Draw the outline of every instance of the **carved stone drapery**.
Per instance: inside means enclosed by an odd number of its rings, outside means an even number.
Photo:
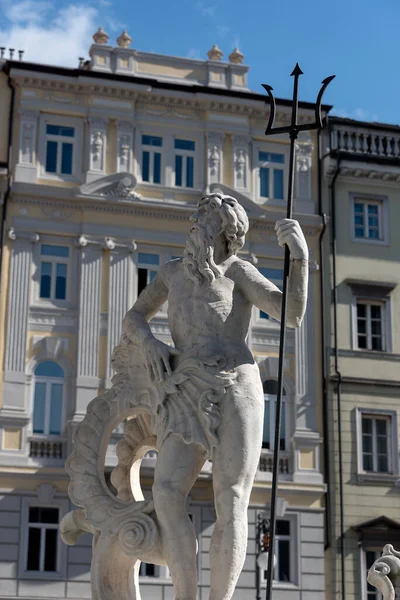
[[[207,132],[207,158],[208,162],[207,169],[207,184],[210,185],[213,183],[222,183],[222,168],[223,146],[224,134],[219,132]]]
[[[132,168],[133,131],[133,127],[130,122],[120,121],[117,124],[117,163],[116,168],[117,172],[130,172]]]
[[[311,175],[313,144],[310,142],[296,142],[296,198],[300,200],[310,200],[312,193],[311,182],[312,180]]]
[[[88,120],[88,150],[89,154],[88,158],[89,170],[87,174],[87,181],[93,181],[93,179],[97,179],[100,175],[105,173],[106,150],[107,140],[107,130],[108,118],[90,117]]]
[[[249,186],[249,148],[250,138],[246,136],[234,135],[233,138],[233,161],[234,183],[234,188],[237,189],[248,190]]]
[[[37,124],[39,112],[34,110],[20,110],[20,129],[19,152],[15,175],[16,180],[35,183],[37,174],[36,159],[37,129]]]

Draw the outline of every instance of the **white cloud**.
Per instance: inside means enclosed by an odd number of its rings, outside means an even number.
[[[71,4],[55,11],[51,4],[44,1],[34,2],[30,0],[23,0],[15,3],[5,11],[8,22],[8,26],[3,23],[0,27],[0,38],[2,46],[25,50],[24,61],[78,67],[78,56],[86,57],[92,41],[92,36],[99,26],[98,19],[98,12],[95,8],[85,5]]]
[[[336,116],[369,122],[378,122],[379,118],[377,114],[373,112],[366,109],[360,107],[350,110],[345,109],[341,108],[333,108],[331,114]]]
[[[203,16],[215,17],[216,8],[216,5],[207,5],[200,0],[196,3],[196,8],[200,13]]]

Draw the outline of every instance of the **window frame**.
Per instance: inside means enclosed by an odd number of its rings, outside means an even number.
[[[360,353],[365,352],[373,354],[392,353],[391,322],[391,304],[389,295],[370,295],[353,290],[352,295],[351,313],[352,331],[352,346],[353,350]],[[371,348],[360,348],[358,344],[358,323],[357,304],[365,304],[369,306],[373,304],[382,306],[382,350],[375,350]],[[367,317],[367,346],[368,344],[368,331],[370,331],[370,322]],[[379,291],[378,285],[376,290]]]
[[[355,297],[355,329],[356,327],[355,336],[356,350],[372,352],[386,352],[387,350],[386,301],[378,299]],[[380,320],[381,324],[381,343],[382,347],[380,350],[372,348],[372,336],[373,338],[371,327],[372,322],[371,311],[371,306],[381,306],[381,316]],[[365,333],[367,347],[363,348],[359,346],[359,336],[364,336],[363,332],[360,335],[358,328],[358,305],[366,305],[366,335]]]
[[[34,245],[32,265],[32,286],[30,306],[49,308],[60,308],[67,309],[72,308],[76,305],[77,281],[78,273],[76,268],[77,254],[71,238],[62,236],[42,235],[38,244]],[[40,298],[41,269],[41,262],[65,262],[67,266],[66,299]],[[65,257],[60,257],[41,255],[41,245],[52,245],[68,247],[69,251],[69,256],[65,261]]]
[[[269,416],[270,420],[270,448],[264,448],[264,445],[262,445],[262,450],[265,452],[273,452],[274,450],[275,423],[276,415],[276,411],[277,395],[264,393],[264,409],[267,400],[270,404],[270,412]],[[282,402],[285,406],[285,421],[284,425],[285,429],[285,449],[280,451],[281,455],[286,455],[288,452],[288,448],[290,437],[288,434],[288,424],[290,421],[288,417],[288,397],[287,393],[282,395]],[[273,378],[267,378],[263,383],[269,380],[273,380]],[[263,439],[262,444],[264,444],[264,440]],[[285,387],[284,390],[286,392]],[[282,421],[281,424],[282,427]]]
[[[290,513],[286,512],[284,516],[276,519],[280,521],[288,521],[290,524],[290,545],[289,549],[290,561],[290,581],[286,582],[273,579],[273,589],[297,589],[301,587],[301,580],[300,557],[299,547],[300,533],[299,529],[300,525],[298,515],[297,513]],[[264,589],[266,586],[266,582],[265,573],[258,567],[260,570],[260,580]],[[279,536],[275,535],[275,545]],[[278,568],[279,562],[279,557],[278,559],[276,568],[274,571]]]
[[[63,438],[63,434],[66,420],[66,404],[65,400],[66,396],[65,390],[66,382],[65,370],[57,361],[50,359],[45,360],[41,361],[36,365],[35,370],[43,362],[53,362],[59,366],[64,372],[64,377],[38,376],[38,377],[33,373],[32,378],[31,395],[32,393],[31,404],[32,409],[31,414],[31,437],[35,439],[43,438],[44,439],[56,439]],[[54,383],[62,384],[62,405],[60,434],[52,434],[48,431],[50,422],[51,406],[51,385]],[[33,420],[35,397],[36,383],[45,383],[46,387],[45,398],[45,414],[44,419],[45,425],[43,433],[38,433],[33,431]]]
[[[140,131],[139,138],[140,146],[140,150],[138,154],[139,170],[140,183],[146,185],[157,186],[157,187],[165,185],[166,176],[165,172],[166,168],[166,151],[165,147],[166,141],[164,132],[152,132],[151,129],[146,128]],[[150,181],[143,180],[143,154],[147,150],[150,154],[149,169]],[[155,151],[161,155],[160,164],[160,182],[154,182],[154,155]],[[152,146],[144,144],[143,141],[143,136],[158,137],[162,140],[162,146]]]
[[[349,211],[351,220],[350,224],[351,238],[354,243],[364,243],[378,245],[389,245],[389,215],[388,198],[387,196],[368,194],[350,193],[351,210]],[[378,225],[381,238],[377,239],[366,237],[356,237],[355,232],[355,203],[360,203],[373,205],[374,204],[378,206]]]
[[[375,552],[376,556],[375,560],[381,556],[383,544],[380,548],[376,547],[360,547],[360,563],[361,585],[361,600],[368,600],[369,597],[367,592],[368,588],[367,576],[368,572],[366,557],[366,552]],[[382,595],[376,587],[376,600],[384,600]]]
[[[83,120],[79,118],[67,117],[45,113],[41,113],[39,120],[39,130],[38,179],[61,181],[80,182],[82,175],[82,157],[83,135]],[[47,125],[58,125],[67,127],[71,127],[75,129],[75,133],[74,137],[68,138],[73,145],[72,160],[72,174],[52,173],[46,171],[46,153],[48,136],[52,134],[47,134],[46,129]]]
[[[373,481],[378,480],[383,480],[398,479],[399,468],[398,445],[398,428],[397,411],[373,409],[375,408],[357,407],[356,412],[357,460],[357,472],[360,482],[369,479]],[[385,418],[390,419],[389,428],[390,438],[388,441],[388,454],[389,472],[365,471],[363,467],[362,429],[362,420],[363,416],[374,418]]]
[[[287,191],[289,148],[287,144],[272,143],[268,144],[264,143],[253,143],[253,188],[255,192],[255,201],[260,204],[268,203],[277,206],[282,207],[287,196]],[[261,196],[260,173],[260,167],[259,152],[264,152],[274,154],[279,154],[284,156],[283,170],[283,199],[276,199],[273,197],[268,197],[268,198]],[[273,177],[270,177],[269,185],[270,189],[270,193],[273,186]],[[274,163],[278,166],[281,163]]]
[[[21,519],[19,554],[19,560],[18,577],[22,579],[61,580],[66,579],[67,569],[67,546],[62,542],[60,534],[57,537],[57,571],[28,571],[26,568],[28,548],[29,522],[29,510],[31,507],[52,508],[59,508],[59,517],[58,530],[62,519],[67,513],[69,509],[69,503],[68,499],[55,497],[49,502],[44,502],[38,497],[31,496],[22,498]]]
[[[181,137],[174,136],[173,143],[174,154],[173,161],[173,185],[176,189],[181,190],[195,190],[195,180],[196,166],[197,162],[196,159],[196,155],[197,139],[188,139]],[[193,160],[193,186],[186,186],[187,180],[187,161],[186,159],[190,156]],[[178,155],[182,157],[182,185],[177,185],[176,180],[176,158]],[[175,147],[176,140],[180,140],[189,142],[193,142],[195,146],[194,150],[182,150]]]

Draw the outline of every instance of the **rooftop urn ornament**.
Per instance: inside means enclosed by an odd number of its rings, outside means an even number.
[[[222,50],[215,44],[214,44],[212,48],[208,51],[207,55],[208,55],[210,61],[221,61],[223,54]]]
[[[288,295],[288,284],[290,265],[290,253],[288,245],[285,245],[284,267],[280,327],[280,343],[278,367],[278,388],[277,392],[273,468],[270,516],[270,531],[267,574],[266,600],[272,600],[272,594],[275,528],[276,528],[277,495],[278,481],[281,421],[282,413],[283,375],[285,348],[287,299]],[[315,104],[315,122],[301,125],[297,124],[298,108],[298,79],[303,73],[297,62],[291,74],[294,78],[291,122],[290,126],[274,127],[276,105],[272,87],[266,84],[262,84],[269,97],[270,113],[265,135],[288,133],[290,138],[290,146],[287,201],[287,219],[292,219],[294,171],[295,167],[295,142],[300,131],[317,130],[323,128],[321,107],[323,95],[328,85],[335,78],[335,74],[324,79]]]
[[[120,36],[116,40],[119,47],[126,48],[128,48],[132,42],[132,38],[129,35],[125,29]]]
[[[96,44],[107,44],[109,38],[108,34],[104,31],[102,27],[99,27],[97,31],[93,36],[93,39]]]
[[[237,47],[236,47],[229,56],[229,61],[233,64],[242,64],[244,60],[244,56]]]

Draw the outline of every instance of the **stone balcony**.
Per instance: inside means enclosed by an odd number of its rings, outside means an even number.
[[[50,438],[36,436],[30,438],[28,442],[29,444],[29,457],[32,459],[48,459],[52,461],[57,460],[64,460],[66,457],[66,440],[59,438],[52,439]]]

